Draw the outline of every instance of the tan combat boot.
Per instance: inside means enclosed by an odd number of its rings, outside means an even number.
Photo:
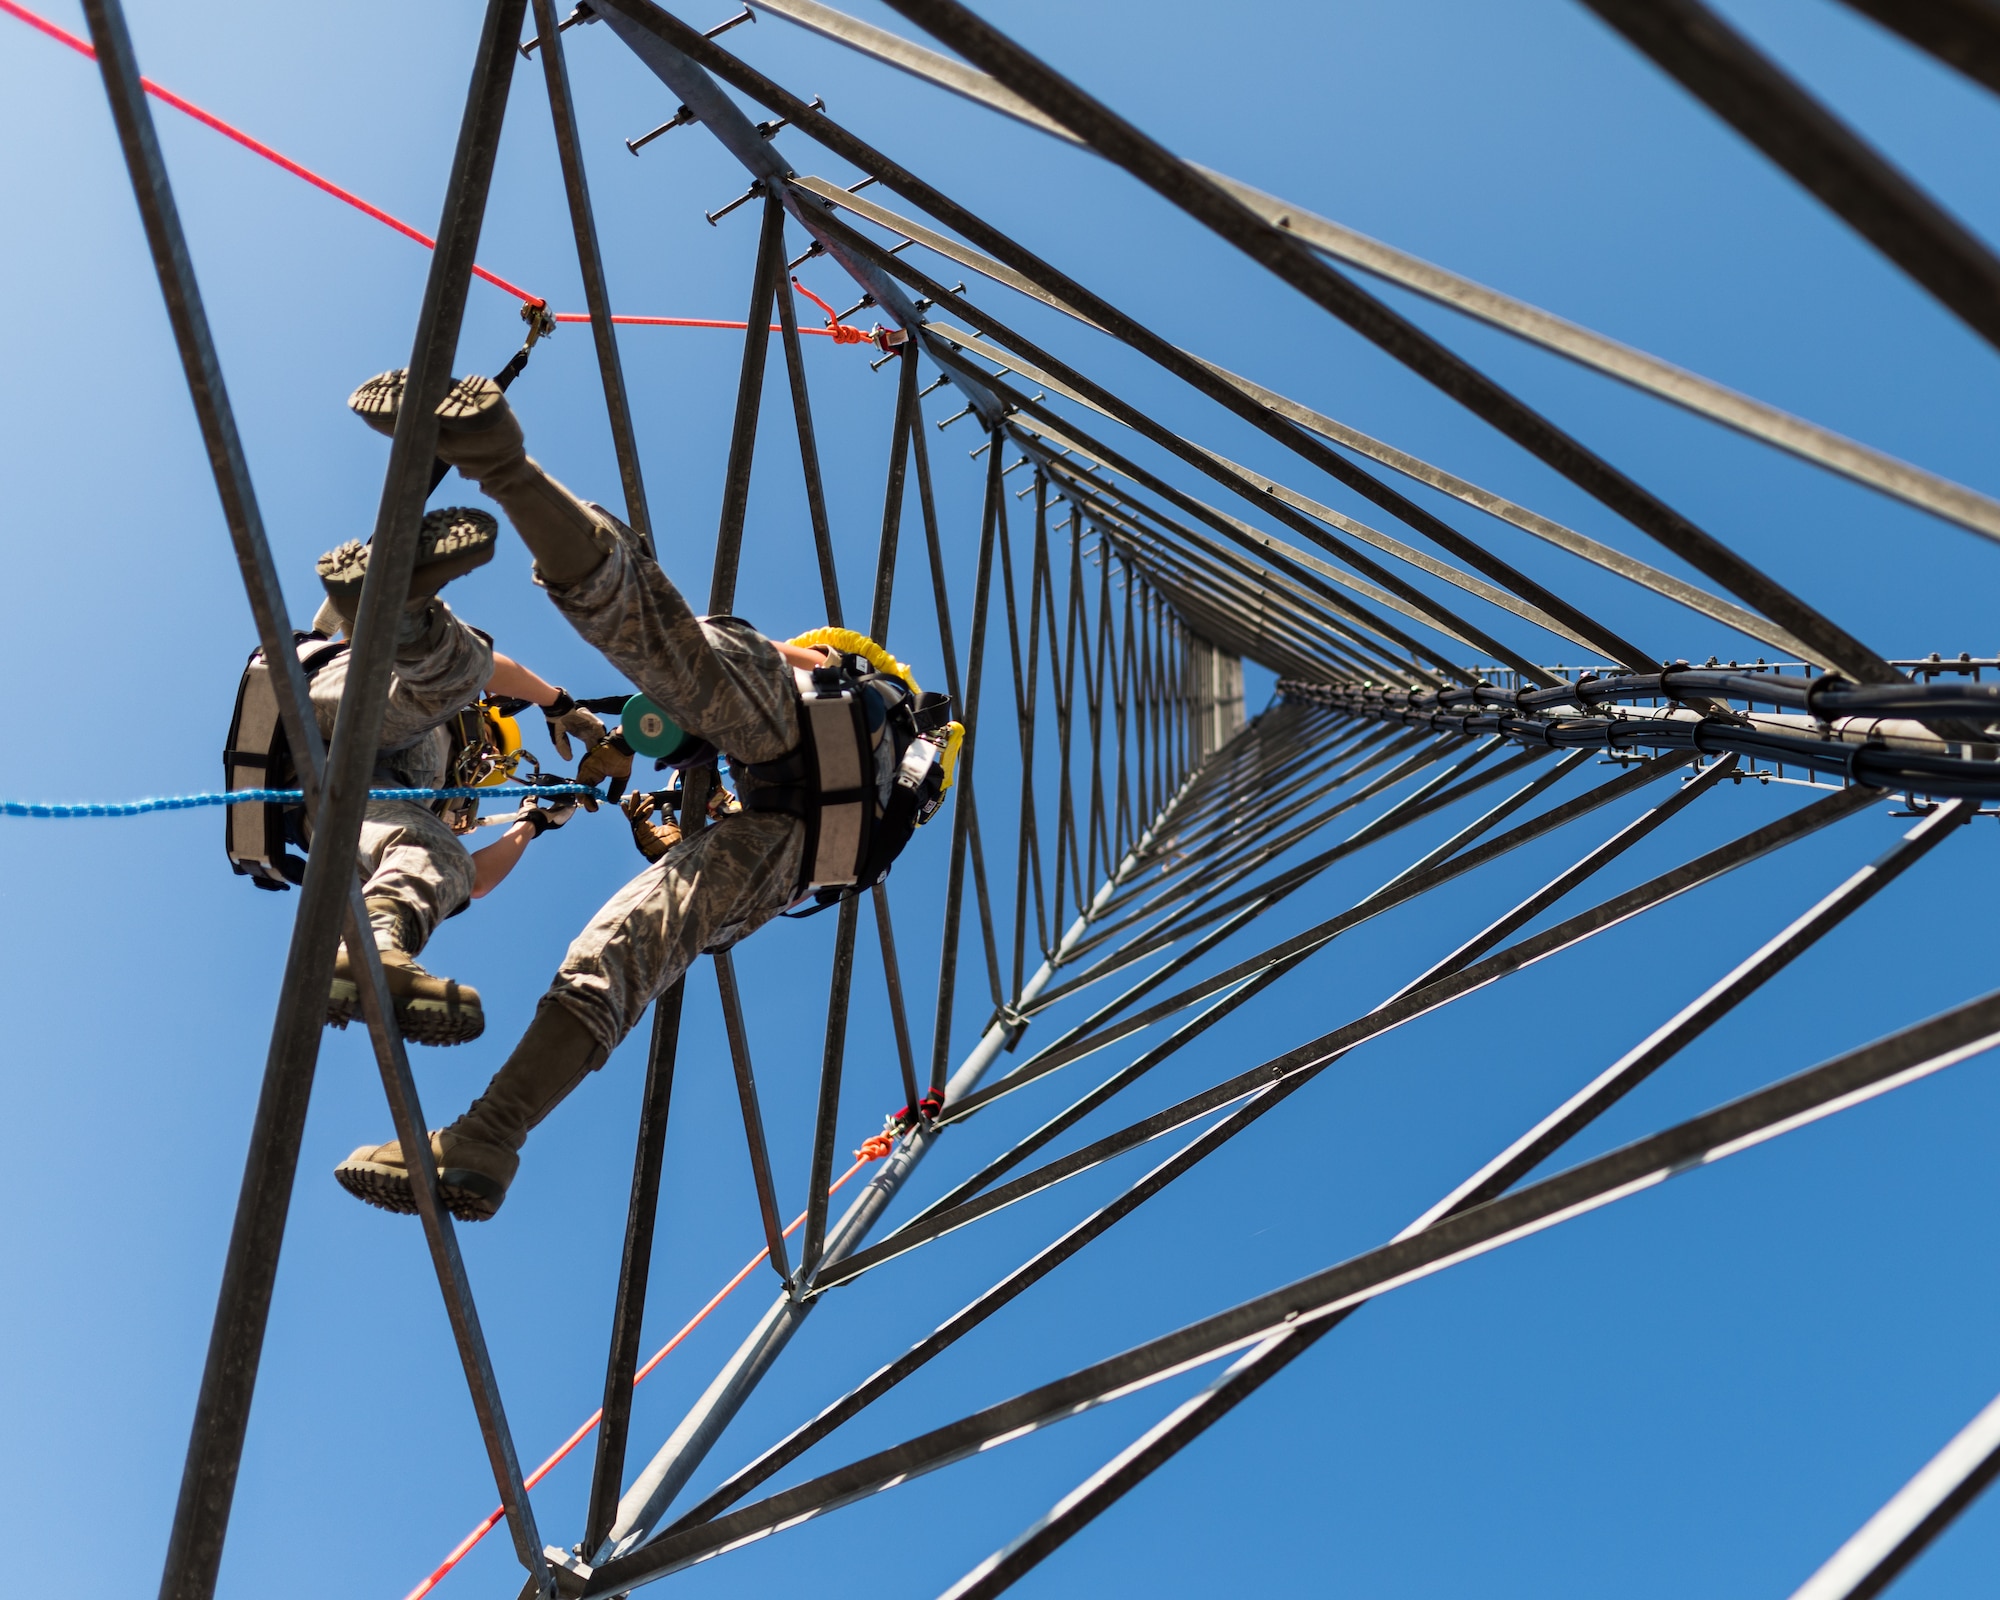
[[[400,1033],[408,1042],[442,1046],[467,1043],[481,1036],[485,1024],[479,992],[452,979],[433,976],[417,963],[411,945],[420,946],[409,911],[397,900],[382,898],[365,901]],[[358,984],[344,944],[337,955],[326,1020],[340,1029],[361,1015]]]
[[[481,490],[501,505],[535,558],[538,572],[545,583],[572,584],[597,568],[618,538],[609,525],[526,455],[523,431],[497,382],[487,377],[468,376],[457,380],[437,409],[440,430],[436,447],[438,457],[479,483]],[[380,433],[393,434],[407,376],[400,369],[369,379],[350,396],[349,408]]]
[[[404,607],[420,632],[428,602],[447,582],[490,561],[497,546],[497,523],[491,515],[475,508],[449,507],[427,512],[420,526],[418,548]],[[320,557],[316,568],[332,609],[351,632],[369,561],[372,545],[353,539]]]
[[[603,1065],[608,1053],[563,1004],[545,998],[524,1037],[474,1105],[447,1128],[430,1133],[431,1156],[437,1165],[440,1195],[451,1214],[462,1221],[487,1221],[497,1212],[519,1167],[519,1152],[529,1132],[592,1071]],[[414,1215],[416,1207],[409,1171],[398,1142],[358,1149],[334,1169],[337,1181],[359,1199],[387,1210]]]

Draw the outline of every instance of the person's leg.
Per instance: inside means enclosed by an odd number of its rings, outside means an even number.
[[[363,894],[402,1036],[412,1042],[437,1045],[468,1043],[483,1032],[483,1012],[478,991],[428,972],[415,960],[440,922],[470,902],[474,871],[470,856],[446,824],[428,809],[410,802],[371,801],[362,826],[359,865],[364,877]],[[341,1028],[360,1014],[359,991],[344,943],[337,957],[328,1010],[328,1022]]]
[[[440,430],[436,453],[500,504],[535,557],[538,574],[547,582],[570,582],[593,569],[620,537],[608,514],[592,510],[526,456],[522,431],[497,384],[486,378],[469,377],[459,381],[439,408]],[[349,399],[350,408],[379,433],[393,434],[406,375],[399,369],[368,380]]]
[[[734,815],[676,846],[608,903],[572,945],[526,1033],[476,1102],[451,1125],[430,1135],[444,1199],[461,1220],[484,1220],[496,1213],[516,1172],[526,1135],[614,1050],[654,999],[684,973],[701,951],[732,943],[766,922],[790,901],[804,832],[795,820],[778,815]],[[335,1170],[338,1181],[357,1197],[388,1210],[414,1212],[408,1172],[398,1143],[358,1149]]]
[[[499,503],[535,557],[538,578],[575,629],[684,728],[744,761],[769,761],[783,756],[799,742],[792,673],[763,636],[737,619],[698,619],[659,565],[602,510],[579,500],[526,455],[523,433],[503,394],[489,379],[467,377],[457,385],[440,408],[439,454]],[[380,431],[392,432],[403,376],[390,372],[361,386],[349,404]]]

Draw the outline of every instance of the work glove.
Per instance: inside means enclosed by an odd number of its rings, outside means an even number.
[[[514,821],[529,823],[534,829],[534,835],[537,839],[546,831],[563,827],[575,813],[578,800],[570,795],[551,798],[546,804],[539,804],[533,797],[524,800]]]
[[[574,782],[594,786],[607,778],[613,780],[607,798],[616,800],[622,793],[624,784],[632,773],[633,753],[620,736],[613,735],[592,745],[579,765]],[[592,812],[596,810],[596,800],[586,796],[581,798],[585,809]]]
[[[587,749],[605,738],[607,733],[605,725],[597,715],[577,703],[567,690],[558,687],[556,700],[544,709],[548,733],[559,759],[566,762],[573,759],[572,734],[581,740]]]
[[[626,796],[620,805],[629,822],[635,847],[649,863],[658,861],[684,836],[669,807],[667,792],[634,792]],[[657,822],[653,820],[656,813],[661,817]]]

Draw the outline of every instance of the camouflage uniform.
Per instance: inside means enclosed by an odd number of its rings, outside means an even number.
[[[616,1047],[650,1004],[706,950],[726,948],[782,912],[795,896],[805,830],[797,819],[779,814],[734,813],[681,841],[610,900],[572,944],[548,993],[576,1016],[607,1051]],[[763,635],[733,617],[699,618],[630,531],[600,507],[589,507],[606,559],[577,582],[544,584],[557,607],[586,640],[680,725],[738,761],[759,762],[780,758],[800,743],[793,672]]]
[[[442,786],[447,775],[450,739],[444,723],[481,694],[493,672],[491,639],[460,621],[441,600],[433,600],[429,609],[404,630],[417,636],[399,645],[393,667],[379,752],[371,786],[409,788]],[[366,900],[393,900],[403,909],[406,949],[416,955],[441,921],[469,904],[475,873],[469,853],[443,820],[420,802],[371,800],[360,833],[359,860]],[[321,733],[330,740],[347,674],[348,658],[344,653],[315,674],[309,691]]]

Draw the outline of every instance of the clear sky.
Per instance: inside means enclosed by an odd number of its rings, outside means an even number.
[[[1024,1581],[1022,1593],[1785,1596],[1996,1391],[1996,1063],[1982,1061],[1398,1293],[1358,1317]],[[985,0],[979,8],[1184,155],[1995,495],[2000,366],[1992,352],[1571,0],[1280,0],[1259,6]],[[215,812],[0,826],[0,1096],[12,1149],[0,1175],[0,1530],[24,1572],[88,1600],[120,1600],[156,1585],[293,908],[228,875]],[[209,789],[251,627],[94,69],[17,22],[0,17],[0,434],[9,448],[0,611],[7,799],[117,798]],[[1883,807],[1355,1055],[806,1461],[820,1471],[1379,1242],[1908,826]],[[390,1127],[358,1029],[323,1050],[221,1593],[398,1600],[495,1500],[417,1228],[341,1194],[331,1164]],[[1664,566],[1646,542],[1105,164],[766,18],[730,45],[1177,342]],[[387,450],[340,405],[357,380],[406,360],[427,254],[169,110],[159,128],[294,618],[314,610],[313,557],[370,527]],[[1405,308],[1887,655],[2000,649],[1993,546],[1431,308]],[[144,71],[421,228],[435,225],[480,7],[131,0]],[[1593,1154],[1986,990],[1998,834],[1972,827],[1578,1141]],[[463,1236],[522,1456],[535,1462],[597,1404],[644,1046],[631,1044],[537,1133],[504,1214]],[[1170,1383],[675,1579],[687,1593],[933,1594],[1017,1532],[1199,1381]],[[676,102],[599,26],[567,36],[616,307],[633,313],[741,318],[756,230],[753,210],[703,223],[746,179],[699,127],[626,153]],[[2000,237],[2000,105],[1830,0],[1730,0],[1725,10],[1977,230]],[[1097,1171],[832,1296],[703,1471],[712,1484],[1137,1175],[1129,1164]],[[638,865],[614,816],[541,840],[503,891],[442,931],[426,960],[485,992],[487,1039],[415,1059],[434,1122],[461,1107],[515,1038],[570,934]],[[1565,838],[1341,943],[1174,1065],[1135,1116],[1371,1006],[1582,851]],[[646,1349],[668,1338],[760,1244],[712,979],[691,982]],[[699,594],[706,588],[740,336],[637,328],[622,337],[664,561]],[[802,1205],[831,918],[760,934],[739,957],[785,1209]],[[480,260],[565,310],[582,308],[539,72],[519,74]],[[849,606],[871,571],[893,389],[861,350],[812,340],[807,350]],[[781,636],[820,621],[789,425],[772,386],[738,610]],[[617,479],[586,334],[566,327],[513,390],[537,455],[574,488],[615,505]],[[1126,350],[1006,306],[1125,394],[1219,449],[1358,514],[1358,505]],[[619,686],[534,589],[513,541],[449,598],[511,653],[582,694]],[[1744,652],[1740,639],[1489,524],[1497,548],[1671,657]],[[757,1277],[639,1392],[634,1460],[663,1438],[768,1300]],[[1790,809],[1803,795],[1749,786],[1717,796],[1606,875],[1605,893]],[[842,1148],[900,1102],[877,973],[862,965]],[[1987,1502],[1902,1581],[1910,1597],[1978,1592],[2000,1558],[2000,1502]],[[966,422],[933,439],[957,605],[966,605],[980,484]],[[913,992],[934,984],[943,839],[920,839],[895,878]],[[1329,915],[1465,819],[1331,873],[1257,941]],[[475,283],[459,364],[491,371],[519,341],[514,301]],[[1044,1100],[945,1143],[918,1200],[1052,1107]],[[908,559],[891,645],[936,677],[921,565]],[[545,1537],[580,1537],[587,1451],[537,1491]],[[438,1593],[512,1594],[512,1558],[496,1535]],[[798,170],[853,181],[838,161],[783,133]],[[801,277],[838,307],[856,293],[820,261]],[[995,797],[1013,769],[997,739],[981,763]]]

